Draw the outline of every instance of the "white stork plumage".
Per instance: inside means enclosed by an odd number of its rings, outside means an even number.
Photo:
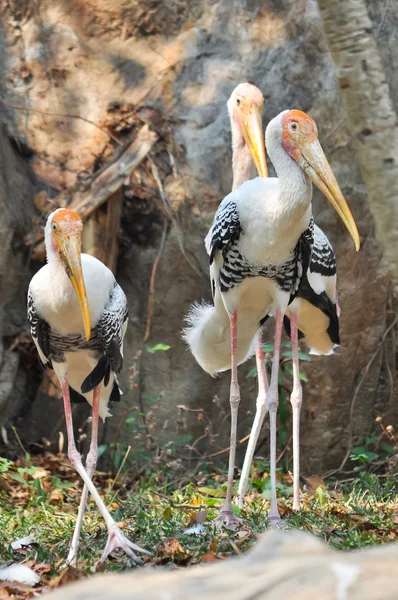
[[[216,213],[213,225],[206,239],[206,246],[210,259],[210,269],[214,306],[195,306],[188,317],[189,323],[185,336],[195,357],[204,370],[212,374],[231,368],[231,448],[226,501],[219,516],[228,523],[236,521],[231,506],[237,415],[240,398],[237,377],[237,366],[253,353],[259,328],[267,316],[274,315],[276,319],[274,351],[270,385],[266,395],[266,402],[270,415],[271,506],[268,518],[276,522],[280,521],[276,498],[276,416],[278,404],[278,374],[280,347],[283,319],[290,301],[297,293],[309,265],[314,237],[314,228],[311,205],[313,181],[330,201],[342,219],[359,249],[359,236],[350,211],[320,146],[315,122],[302,111],[291,110],[283,112],[270,122],[266,130],[267,151],[279,177],[266,179],[262,177],[246,182],[224,199]],[[266,174],[265,157],[259,145],[262,136],[247,127],[247,121],[240,116],[241,98],[237,98],[235,115],[248,148],[261,175]],[[295,313],[291,313],[293,340],[296,336]],[[293,359],[294,371],[298,377],[298,356]],[[293,354],[297,354],[298,344],[293,344]]]
[[[309,267],[301,282],[300,287],[294,299],[287,307],[284,322],[286,332],[291,337],[294,357],[293,388],[290,399],[294,415],[293,422],[293,480],[294,484],[293,509],[298,510],[300,506],[299,475],[300,469],[299,434],[299,426],[302,401],[302,389],[299,374],[297,339],[302,339],[309,347],[310,354],[321,355],[331,355],[335,347],[340,344],[339,323],[340,310],[337,299],[337,282],[335,253],[327,237],[320,227],[314,224],[314,238]],[[262,333],[260,328],[256,350],[259,394],[256,403],[256,412],[241,474],[236,502],[241,509],[244,504],[244,495],[246,491],[252,462],[260,431],[267,411],[266,394],[268,384],[261,344]],[[248,83],[237,86],[229,101],[232,135],[236,138],[240,137],[240,143],[234,145],[241,150],[235,153],[233,164],[234,180],[238,174],[238,185],[249,179],[252,162],[251,155],[234,116],[234,108],[238,97],[257,99],[257,104],[260,108],[262,95],[259,89]]]
[[[49,216],[45,228],[45,239],[47,262],[31,280],[28,293],[28,319],[32,336],[42,363],[53,368],[60,382],[63,398],[68,440],[68,455],[73,466],[85,483],[67,564],[76,562],[81,527],[88,491],[91,493],[106,523],[108,531],[108,540],[101,558],[102,562],[114,548],[120,547],[136,562],[141,562],[132,550],[150,554],[126,538],[110,514],[91,480],[97,460],[98,419],[109,417],[108,402],[121,398],[116,375],[123,365],[123,339],[127,328],[128,316],[127,301],[123,291],[108,268],[94,257],[81,253],[82,220],[75,212],[59,208]],[[79,401],[86,399],[92,407],[92,437],[85,469],[75,444],[71,410],[71,399]]]

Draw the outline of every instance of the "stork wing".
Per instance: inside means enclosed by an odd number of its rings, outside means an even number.
[[[331,277],[336,275],[336,260],[334,251],[327,237],[321,229],[315,224],[314,235],[314,242],[310,264],[310,272],[319,274],[322,276]]]
[[[126,297],[121,287],[115,282],[114,286],[111,293],[109,302],[104,309],[100,319],[95,328],[95,333],[99,340],[103,353],[96,366],[90,374],[84,381],[81,387],[82,393],[87,393],[92,390],[103,381],[105,386],[108,384],[111,371],[118,374],[122,369],[123,365],[123,339],[127,328],[128,316],[128,309]]]
[[[314,240],[309,267],[301,281],[299,289],[297,293],[297,298],[302,298],[323,312],[329,319],[329,325],[327,331],[333,344],[340,344],[339,329],[339,324],[337,311],[336,300],[328,296],[326,280],[336,276],[336,261],[334,251],[327,237],[319,227],[315,224],[314,231]],[[290,335],[290,322],[287,316],[284,320],[286,332]],[[304,336],[300,331],[300,337]],[[333,283],[335,287],[335,278]]]
[[[209,256],[209,261],[211,265],[217,252],[224,252],[228,247],[241,233],[241,228],[237,206],[234,201],[225,199],[220,205],[215,215],[213,224],[205,240],[206,249]]]
[[[303,232],[298,241],[294,251],[295,257],[294,263],[296,266],[295,280],[289,301],[289,305],[292,302],[298,293],[300,287],[309,267],[313,250],[314,236],[314,221],[312,217],[307,229]]]
[[[36,309],[31,289],[29,287],[27,301],[27,316],[31,334],[39,355],[42,365],[52,368],[51,360],[48,358],[49,354],[49,339],[50,327],[46,321],[42,319]]]

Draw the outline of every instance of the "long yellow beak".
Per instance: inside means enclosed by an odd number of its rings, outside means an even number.
[[[360,241],[358,231],[353,217],[324,153],[318,140],[306,144],[301,150],[301,155],[297,162],[330,202],[344,223],[354,241],[357,252],[360,247]]]
[[[251,107],[242,118],[242,134],[249,149],[259,176],[264,178],[268,177],[268,172],[266,160],[264,136],[262,124],[262,114],[257,107]]]
[[[60,249],[60,253],[63,258],[65,269],[78,299],[80,310],[82,315],[86,340],[90,340],[91,331],[90,318],[90,314],[87,296],[83,274],[81,260],[81,242],[80,235],[69,235],[67,239],[59,240]]]

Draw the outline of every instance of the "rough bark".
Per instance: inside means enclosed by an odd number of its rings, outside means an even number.
[[[377,235],[388,260],[391,277],[398,284],[398,132],[397,121],[383,64],[373,32],[373,27],[363,0],[318,0],[322,18],[324,30],[335,65],[337,79],[346,117],[346,125],[351,137],[363,180],[367,188],[370,207],[376,226]]]
[[[0,300],[0,421],[7,422],[15,417],[32,401],[35,391],[31,375],[27,369],[28,365],[24,360],[23,353],[9,352],[8,349],[17,335],[25,328],[26,281],[34,274],[27,261],[27,255],[23,240],[30,227],[34,209],[33,199],[37,184],[32,173],[8,138],[6,128],[1,125],[0,130]]]

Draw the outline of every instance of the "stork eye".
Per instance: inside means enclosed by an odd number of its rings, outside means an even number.
[[[240,101],[239,97],[236,101],[237,106],[239,106],[241,101]]]
[[[53,231],[57,231],[58,228],[56,223],[53,223],[52,226]]]
[[[292,122],[290,126],[290,127],[292,131],[296,131],[298,130],[298,126],[297,122]]]

